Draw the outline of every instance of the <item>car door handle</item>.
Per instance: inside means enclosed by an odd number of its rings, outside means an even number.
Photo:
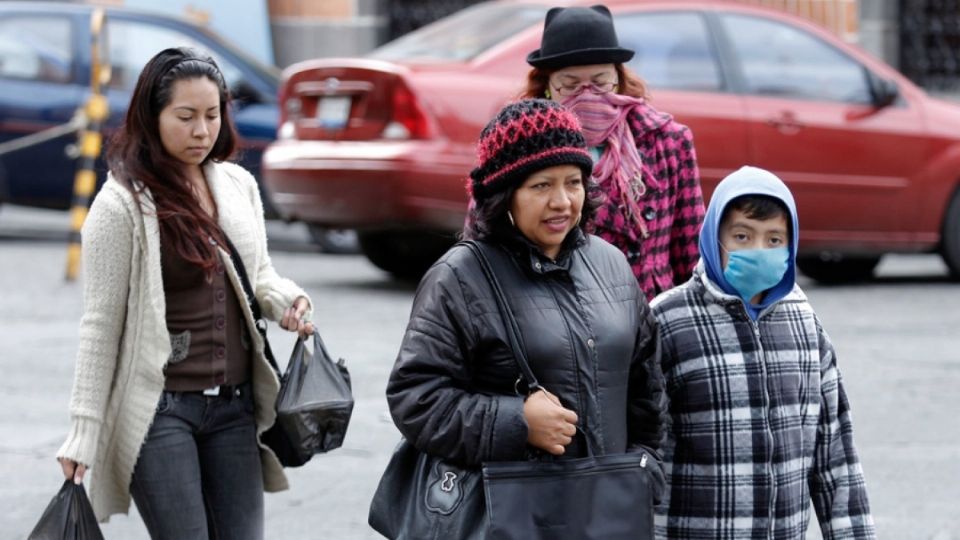
[[[805,126],[799,121],[798,121],[794,113],[787,111],[783,111],[778,117],[768,119],[766,122],[768,126],[776,129],[786,135],[792,135],[797,133]]]

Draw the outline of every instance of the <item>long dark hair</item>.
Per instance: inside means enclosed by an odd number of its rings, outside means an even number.
[[[623,64],[614,64],[618,77],[619,83],[617,89],[617,93],[637,98],[649,99],[650,95],[644,81],[635,73]],[[550,70],[533,68],[528,73],[526,87],[517,98],[523,99],[528,98],[545,98],[550,76],[559,69]]]
[[[202,164],[224,161],[234,153],[237,138],[228,106],[229,94],[222,73],[212,58],[189,48],[167,48],[151,58],[140,74],[123,124],[111,140],[107,156],[108,163],[115,178],[132,192],[137,200],[148,190],[165,242],[170,242],[179,255],[186,260],[203,268],[211,276],[219,261],[216,247],[208,240],[211,236],[221,245],[225,243],[222,233],[214,218],[203,210],[183,170],[183,163],[164,150],[159,131],[159,114],[172,100],[174,82],[204,77],[217,85],[219,92],[221,126],[214,145]]]
[[[462,239],[482,240],[493,238],[502,238],[512,233],[515,228],[510,222],[507,214],[511,207],[513,196],[519,186],[512,186],[504,191],[492,194],[482,200],[479,204],[471,205],[466,225],[461,235]],[[578,227],[585,233],[592,230],[592,221],[603,200],[604,195],[592,177],[583,177],[585,196]]]

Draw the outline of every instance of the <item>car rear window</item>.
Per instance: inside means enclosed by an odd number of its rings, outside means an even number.
[[[547,10],[546,6],[490,4],[479,4],[456,13],[386,44],[370,53],[370,57],[388,61],[418,61],[431,62],[468,61],[508,38],[542,21]]]

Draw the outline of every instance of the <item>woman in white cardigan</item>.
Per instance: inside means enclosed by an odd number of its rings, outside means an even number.
[[[296,285],[276,274],[267,253],[262,204],[255,181],[245,169],[225,161],[233,152],[236,138],[227,105],[229,96],[222,74],[212,59],[183,48],[163,50],[150,60],[139,77],[124,124],[110,147],[111,174],[92,206],[83,229],[84,305],[71,406],[71,430],[57,455],[66,477],[79,483],[90,469],[90,498],[99,520],[128,511],[131,494],[152,538],[263,538],[263,492],[283,490],[288,486],[277,457],[257,439],[274,421],[279,381],[265,359],[263,344],[229,253],[228,241],[238,252],[266,317],[280,322],[281,327],[305,335],[312,333],[310,298]]]

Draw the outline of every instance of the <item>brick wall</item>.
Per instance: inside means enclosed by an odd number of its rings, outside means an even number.
[[[766,6],[789,12],[811,20],[829,29],[848,42],[858,42],[859,34],[859,19],[858,8],[859,0],[735,0],[744,3]],[[864,0],[868,2],[875,2],[878,0]]]
[[[275,57],[278,65],[282,67],[303,59],[337,56],[356,56],[364,54],[387,40],[390,33],[391,9],[407,9],[416,4],[416,0],[268,0]],[[859,8],[861,2],[878,2],[882,0],[735,0],[743,3],[767,6],[796,14],[821,24],[849,42],[860,41]]]
[[[302,60],[321,57],[346,56],[360,56],[386,41],[388,20],[385,15],[387,0],[268,0],[268,6],[274,53],[277,65],[283,67]]]

